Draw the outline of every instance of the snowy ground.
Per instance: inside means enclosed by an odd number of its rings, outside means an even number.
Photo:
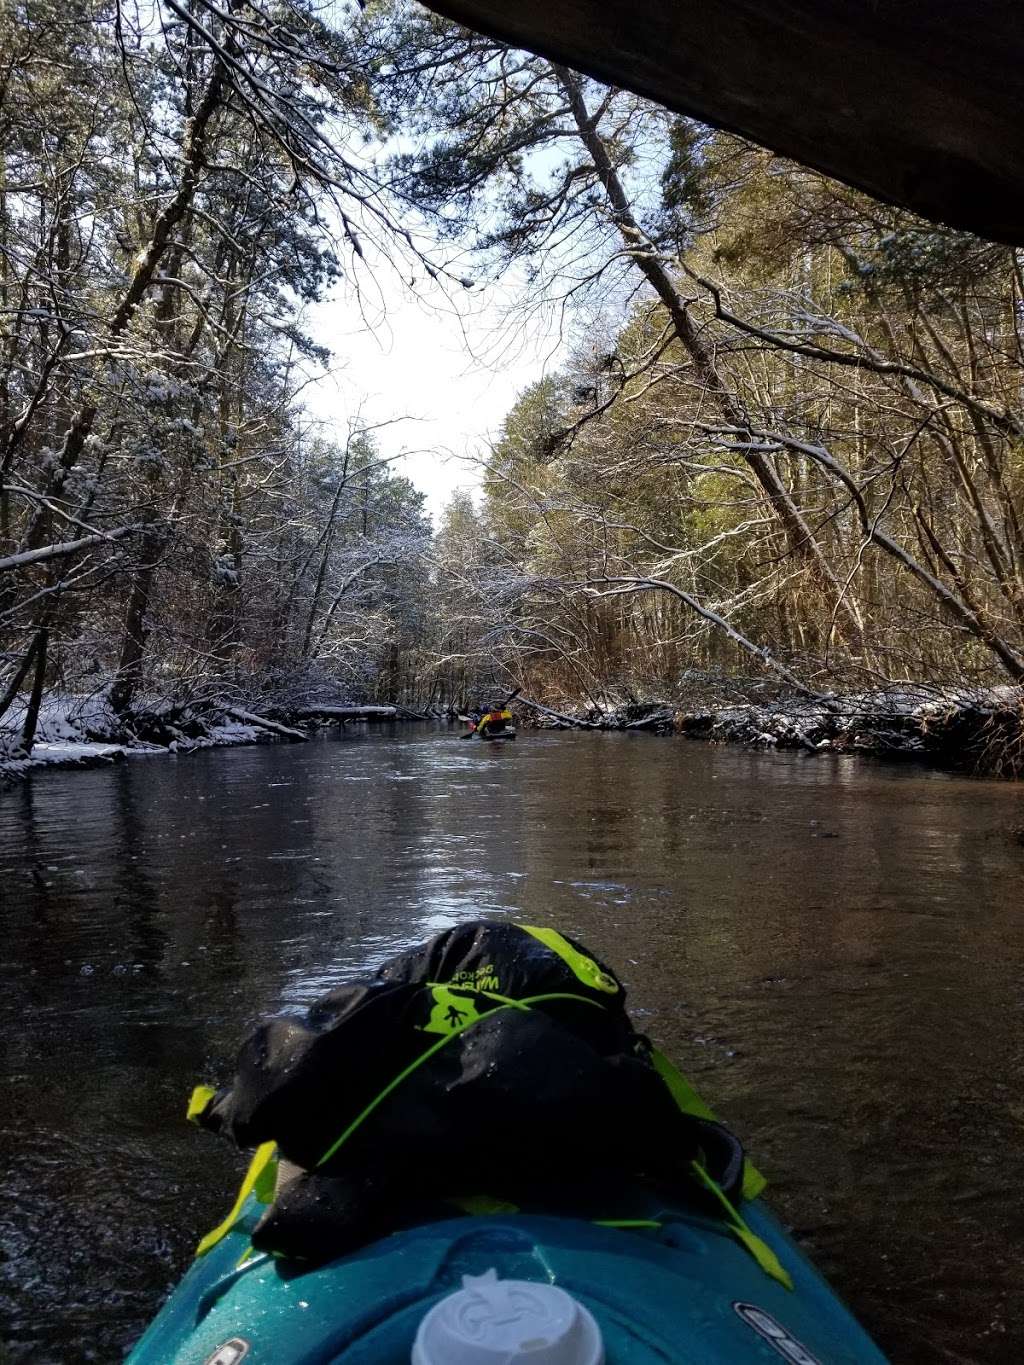
[[[165,743],[157,743],[139,733],[132,733],[125,723],[111,712],[102,696],[48,697],[41,707],[36,740],[28,759],[19,753],[19,737],[24,717],[24,705],[15,705],[0,724],[0,780],[18,778],[43,767],[93,767],[124,760],[128,757],[191,751],[202,748],[265,743],[272,737],[262,728],[227,718],[213,720],[192,715],[162,714],[157,707],[146,714],[161,720]]]
[[[1008,686],[985,689],[941,689],[906,687],[820,697],[792,696],[775,700],[738,703],[711,702],[701,709],[664,702],[631,704],[583,715],[546,711],[537,718],[541,726],[579,725],[591,728],[677,733],[715,743],[740,743],[756,747],[801,749],[813,753],[856,753],[890,757],[916,757],[941,766],[1014,777],[1024,776],[1024,689]]]
[[[245,707],[237,697],[187,705],[140,697],[130,714],[122,716],[112,711],[102,691],[87,695],[50,695],[43,699],[31,754],[26,758],[19,745],[25,714],[24,702],[15,703],[0,722],[0,781],[15,779],[41,767],[93,767],[140,755],[186,753],[202,748],[248,745],[284,740],[295,742],[306,740],[317,725],[369,721],[426,719],[424,715],[399,706],[358,704],[329,693],[319,702],[307,697],[249,699]]]
[[[713,703],[702,709],[665,702],[636,703],[584,713],[559,712],[530,703],[534,722],[542,726],[650,731],[765,748],[793,748],[815,753],[857,753],[891,757],[917,757],[938,765],[1012,777],[1024,777],[1024,689],[1006,686],[987,689],[898,688],[816,698],[794,697],[738,704]],[[15,705],[0,724],[0,780],[18,778],[42,766],[91,767],[146,754],[185,753],[202,748],[258,744],[281,738],[302,739],[306,734],[294,726],[333,720],[402,718],[402,708],[327,704],[283,709],[253,703],[250,711],[228,704],[199,711],[153,702],[141,706],[127,721],[112,713],[101,693],[86,697],[49,697],[44,701],[31,757],[25,758],[17,748],[24,712]]]

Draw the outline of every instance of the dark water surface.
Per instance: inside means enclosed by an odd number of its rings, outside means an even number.
[[[102,772],[41,774],[0,796],[0,1095],[0,1330],[11,1362],[117,1361],[185,1267],[193,1244],[230,1206],[239,1164],[222,1145],[182,1122],[186,1097],[197,1079],[226,1079],[237,1043],[259,1014],[299,1005],[402,947],[466,917],[515,915],[576,934],[621,970],[641,1027],[666,1046],[748,1144],[771,1181],[773,1202],[895,1362],[1011,1363],[1024,1360],[1024,893],[1024,789],[842,759],[767,754],[623,735],[536,735],[504,747],[462,743],[449,733],[413,726],[401,732],[132,762]]]

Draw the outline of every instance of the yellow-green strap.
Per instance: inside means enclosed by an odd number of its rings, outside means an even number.
[[[195,1123],[206,1109],[216,1093],[214,1088],[205,1084],[196,1086],[191,1094],[186,1116],[187,1120]]]
[[[652,1047],[650,1054],[652,1063],[664,1082],[680,1110],[695,1117],[718,1122],[717,1116],[701,1098],[693,1086],[659,1049]],[[767,1181],[748,1158],[744,1158],[742,1193],[744,1199],[751,1200],[758,1197],[767,1186]]]
[[[696,1176],[708,1191],[712,1193],[725,1210],[730,1231],[754,1258],[762,1270],[789,1290],[794,1290],[793,1281],[770,1246],[751,1229],[717,1183],[699,1162],[695,1161],[690,1164]]]
[[[468,984],[436,983],[427,983],[429,989],[445,989],[458,994],[474,994],[483,996],[502,1005],[529,1011],[530,1007],[525,1001],[505,996],[497,992],[487,989]],[[570,998],[578,998],[574,996]]]
[[[317,1167],[323,1166],[391,1093],[408,1077],[445,1046],[482,1020],[506,1009],[528,1009],[536,1005],[555,1000],[574,1000],[601,1009],[599,1003],[569,992],[553,992],[509,1002],[478,1014],[462,1023],[452,1025],[451,1030],[401,1071],[379,1092],[353,1120],[316,1163]],[[486,996],[490,992],[478,992]]]
[[[681,1111],[692,1116],[716,1122],[716,1115],[702,1099],[692,1085],[666,1056],[658,1049],[652,1046],[649,1056],[654,1067],[665,1083],[672,1097]]]
[[[550,993],[516,1001],[487,991],[473,992],[498,999],[503,1003],[456,1026],[393,1079],[362,1111],[320,1159],[316,1166],[322,1166],[395,1088],[409,1075],[452,1039],[489,1015],[508,1008],[529,1009],[534,1005],[557,999],[572,999],[600,1009],[599,1003],[571,993]],[[267,1142],[256,1150],[231,1210],[224,1220],[203,1238],[196,1251],[197,1258],[203,1256],[225,1237],[237,1221],[248,1197],[252,1194],[262,1203],[270,1203],[274,1196],[277,1166],[275,1142]],[[208,1086],[197,1086],[189,1102],[188,1117],[193,1119],[204,1110],[215,1092]]]
[[[195,1253],[197,1258],[204,1256],[228,1234],[240,1216],[244,1205],[252,1193],[262,1203],[272,1202],[276,1180],[276,1142],[270,1141],[259,1146],[254,1154],[233,1206],[226,1218],[202,1239]]]
[[[609,994],[618,994],[620,990],[619,984],[592,959],[579,951],[559,933],[553,929],[517,924],[519,928],[539,941],[557,955],[570,969],[578,979],[592,989]]]

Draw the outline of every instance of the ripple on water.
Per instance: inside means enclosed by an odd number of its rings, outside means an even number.
[[[338,736],[303,746],[224,751],[90,772],[41,774],[0,798],[0,996],[4,1042],[0,1142],[9,1174],[0,1208],[0,1317],[13,1361],[114,1361],[155,1309],[237,1177],[231,1154],[181,1123],[182,1102],[196,1080],[224,1078],[242,1035],[263,1012],[296,1009],[439,929],[484,913],[548,924],[582,939],[623,974],[639,1021],[684,1064],[769,1171],[776,1202],[895,1360],[927,1364],[1024,1360],[1024,1341],[1009,1309],[1018,1287],[1019,1241],[1012,1194],[1024,1184],[1020,1019],[1024,932],[1020,903],[1024,788],[951,779],[911,769],[614,735],[529,736],[499,756],[420,727],[389,737]]]

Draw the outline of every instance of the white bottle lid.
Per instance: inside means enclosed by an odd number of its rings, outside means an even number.
[[[493,1268],[480,1277],[464,1276],[462,1289],[446,1297],[426,1314],[419,1326],[412,1353],[412,1365],[604,1365],[604,1351],[599,1327],[587,1308],[556,1286],[516,1280],[500,1280]]]

